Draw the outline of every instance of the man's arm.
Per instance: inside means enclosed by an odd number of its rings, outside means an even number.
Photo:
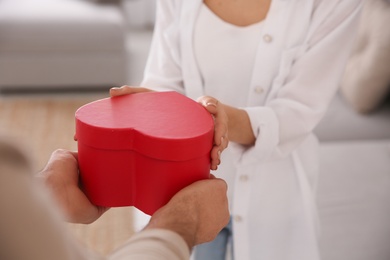
[[[229,222],[229,213],[226,193],[227,185],[222,179],[218,179],[211,175],[211,179],[196,182],[179,191],[166,205],[158,210],[152,217],[150,222],[144,230],[137,234],[110,256],[110,259],[188,259],[191,250],[194,245],[210,241],[215,238],[218,233]],[[53,197],[64,212],[68,221],[79,223],[90,223],[97,219],[106,209],[101,209],[91,204],[78,185],[78,173],[77,154],[66,150],[57,150],[52,155],[46,167],[39,175],[51,192]]]

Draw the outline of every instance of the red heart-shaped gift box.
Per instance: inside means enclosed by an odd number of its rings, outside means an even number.
[[[211,115],[198,103],[176,92],[147,92],[103,99],[84,105],[76,111],[76,138],[78,142],[78,156],[82,186],[91,202],[96,205],[109,207],[126,206],[134,206],[149,215],[153,214],[157,209],[166,204],[175,193],[186,186],[198,180],[209,178],[210,154],[213,140],[214,124]]]

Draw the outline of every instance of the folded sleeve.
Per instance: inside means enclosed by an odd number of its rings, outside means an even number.
[[[311,27],[304,45],[288,50],[282,55],[280,73],[274,80],[272,90],[265,106],[244,108],[248,113],[253,131],[256,137],[256,144],[247,151],[252,159],[259,160],[275,156],[282,157],[289,155],[302,141],[308,137],[324,115],[333,97],[336,92],[354,41],[354,36],[357,29],[361,7],[361,1],[355,0],[339,1],[329,13],[323,14],[321,22],[313,20],[315,27]],[[316,11],[320,17],[322,5]]]

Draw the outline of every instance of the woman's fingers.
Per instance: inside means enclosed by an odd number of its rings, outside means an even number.
[[[215,146],[214,145],[211,151],[211,156],[210,169],[213,170],[217,170],[218,166],[221,162],[220,158],[221,154],[219,147]]]
[[[204,106],[209,113],[213,115],[215,123],[215,130],[214,143],[218,146],[220,146],[223,150],[227,147],[228,143],[228,119],[226,114],[222,103],[221,103],[216,99],[212,97],[208,96],[204,96],[200,98],[199,97],[198,102],[200,103]]]
[[[145,88],[125,85],[120,87],[115,87],[111,88],[109,92],[111,97],[119,96],[123,95],[139,93],[146,92],[151,92],[152,90]]]
[[[221,161],[221,154],[224,149],[228,146],[228,118],[224,108],[223,104],[216,99],[212,97],[208,96],[203,96],[198,99],[198,102],[204,106],[209,113],[213,116],[214,120],[214,145],[211,151],[211,169],[216,170]]]

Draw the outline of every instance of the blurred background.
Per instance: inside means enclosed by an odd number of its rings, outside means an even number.
[[[37,171],[43,168],[52,151],[58,148],[77,150],[77,143],[73,140],[74,130],[74,113],[81,106],[97,99],[108,97],[109,87],[125,85],[139,85],[142,79],[153,31],[156,0],[0,0],[0,133],[15,140],[31,158]],[[390,0],[365,0],[364,7],[355,46],[348,63],[338,93],[324,118],[315,131],[320,140],[321,176],[318,188],[318,201],[320,218],[322,226],[321,252],[324,260],[389,260],[390,255],[390,172],[390,32],[386,25],[390,24]],[[131,207],[112,209],[92,225],[68,225],[82,243],[103,254],[110,252],[144,225],[147,218]]]
[[[2,0],[0,4],[0,24],[1,32],[0,51],[1,55],[0,66],[0,87],[3,93],[8,92],[15,92],[45,90],[45,92],[56,90],[89,90],[127,83],[132,84],[139,84],[149,47],[155,12],[155,0],[149,0],[19,0]]]
[[[0,0],[0,134],[14,140],[30,157],[36,172],[42,169],[54,150],[59,148],[77,150],[77,143],[73,139],[75,130],[74,113],[80,106],[95,100],[108,97],[109,87],[125,85],[139,85],[142,78],[153,30],[156,2],[152,0]],[[128,239],[134,231],[133,208],[125,207],[111,210],[91,226],[69,224],[70,229],[82,243],[102,254],[106,254]]]

